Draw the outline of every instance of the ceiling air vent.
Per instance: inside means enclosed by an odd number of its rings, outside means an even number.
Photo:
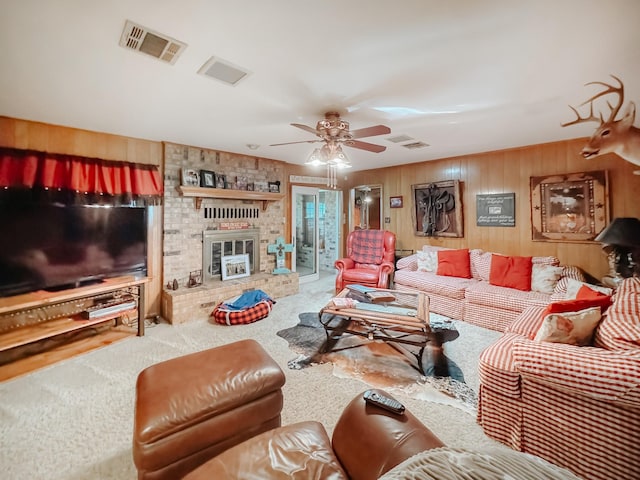
[[[233,86],[237,85],[240,81],[248,76],[250,72],[242,69],[228,62],[215,57],[211,57],[198,71],[199,74],[206,76]]]
[[[402,145],[404,147],[411,150],[416,149],[424,148],[429,146],[430,145],[423,142],[419,141],[417,142],[415,142]]]
[[[394,143],[400,143],[413,140],[415,139],[405,134],[401,134],[396,136],[387,138],[386,140],[387,140]]]
[[[142,26],[127,20],[119,43],[122,47],[144,53],[170,64],[174,64],[187,45],[168,36],[154,31]]]

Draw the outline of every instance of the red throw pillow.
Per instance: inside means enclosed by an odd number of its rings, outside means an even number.
[[[489,283],[493,285],[507,287],[517,289],[523,291],[531,291],[532,257],[505,256],[501,255],[493,254],[491,261]]]
[[[600,307],[602,311],[610,305],[612,297],[605,295],[594,298],[587,298],[566,300],[554,302],[548,305],[542,316],[553,313],[576,312],[593,307]]]
[[[605,297],[609,299],[612,297],[602,292],[597,291],[592,289],[585,285],[581,286],[576,295],[576,299],[597,299]]]
[[[456,250],[441,250],[437,251],[438,258],[437,275],[467,278],[471,278],[470,259],[468,249],[458,249]]]
[[[579,298],[554,302],[548,305],[542,314],[542,321],[550,314],[573,312],[579,312],[592,307],[600,307],[601,313],[604,313],[605,309],[611,304],[611,297],[583,286],[579,291],[578,296],[584,287],[596,294],[589,298]],[[582,295],[592,295],[590,292],[582,292]],[[535,332],[529,337],[533,339]]]
[[[598,306],[601,308],[601,312],[604,313],[611,304],[612,300],[611,296],[599,291],[591,289],[584,284],[578,291],[576,295],[576,300],[589,300],[592,302],[592,306]]]

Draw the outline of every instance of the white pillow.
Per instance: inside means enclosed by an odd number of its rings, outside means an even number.
[[[532,264],[542,264],[546,265],[559,266],[560,262],[558,258],[553,256],[549,256],[543,257],[539,256],[536,256],[532,257]]]
[[[605,294],[610,296],[614,291],[610,288],[597,286],[595,285],[579,281],[572,278],[567,278],[567,290],[565,295],[565,299],[576,299],[578,292],[582,286],[586,286],[591,289]]]
[[[563,272],[563,267],[554,266],[546,264],[532,264],[532,271],[531,290],[536,292],[548,294],[553,294],[557,283],[561,277]]]
[[[437,266],[438,262],[437,251],[418,251],[417,254],[417,271],[429,272],[433,272],[437,271]]]
[[[542,324],[533,341],[544,342],[560,343],[583,346],[591,344],[594,332],[601,318],[601,312],[600,307],[593,307],[576,312],[569,312],[549,314],[543,320]]]
[[[472,249],[470,252],[470,260],[472,275],[475,278],[488,282],[490,278],[490,272],[492,256],[492,252],[485,252],[479,249]]]

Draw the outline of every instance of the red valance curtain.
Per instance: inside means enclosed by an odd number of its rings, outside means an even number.
[[[59,202],[70,204],[104,204],[121,205],[126,204],[149,205],[162,203],[163,183],[157,166],[68,155],[0,147],[0,199],[7,196]]]

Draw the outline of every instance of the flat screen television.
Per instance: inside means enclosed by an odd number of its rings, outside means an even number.
[[[40,290],[60,290],[100,282],[107,278],[128,275],[143,276],[147,275],[147,222],[146,207],[69,205],[14,202],[1,202],[0,210],[0,298]]]

